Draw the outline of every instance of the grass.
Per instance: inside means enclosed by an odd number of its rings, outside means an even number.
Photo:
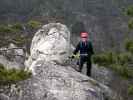
[[[15,83],[19,81],[25,80],[26,79],[30,77],[31,76],[31,72],[26,71],[22,70],[12,69],[6,69],[1,63],[0,66],[0,85],[5,85]]]

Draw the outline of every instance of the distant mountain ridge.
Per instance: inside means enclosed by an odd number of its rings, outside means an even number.
[[[78,3],[77,0],[65,0],[67,1],[61,0],[16,0],[12,1],[6,0],[1,0],[0,3],[0,14],[10,14],[27,15],[27,14],[30,15],[30,14],[37,15],[44,13],[55,13],[53,12],[57,11],[61,13],[61,11],[68,12],[66,11],[75,12],[81,12],[86,14],[87,13],[97,15],[104,15],[102,16],[108,15],[110,16],[119,15],[120,13],[121,8],[128,6],[126,5],[131,5],[133,2],[132,0],[78,0]],[[51,12],[48,12],[49,11]]]
[[[107,50],[113,49],[117,50],[122,47],[122,45],[126,35],[125,35],[128,31],[127,23],[127,19],[125,15],[123,14],[124,9],[129,5],[133,4],[133,0],[77,0],[27,0],[16,0],[12,1],[6,0],[1,0],[0,3],[0,20],[9,22],[16,21],[16,20],[23,21],[27,19],[32,18],[36,16],[40,16],[45,18],[46,17],[51,17],[62,18],[64,22],[70,29],[70,31],[72,27],[75,23],[80,22],[84,24],[85,26],[86,31],[90,32],[90,37],[94,43],[96,50],[104,51]],[[78,33],[73,33],[72,36],[73,43],[75,46],[77,42],[79,37]],[[129,36],[133,36],[130,32]]]

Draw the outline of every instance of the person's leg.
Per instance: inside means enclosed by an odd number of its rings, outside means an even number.
[[[91,76],[91,68],[92,66],[91,59],[88,59],[87,62],[87,76]]]
[[[80,57],[79,64],[79,72],[82,72],[82,70],[84,62],[84,58],[82,57]]]

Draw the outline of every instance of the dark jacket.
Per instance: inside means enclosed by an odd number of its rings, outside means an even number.
[[[80,55],[85,54],[89,54],[86,56],[90,57],[94,54],[93,47],[91,41],[87,41],[86,43],[81,41],[80,41],[76,47],[76,48],[73,53],[74,54],[78,53],[78,51],[80,51]]]

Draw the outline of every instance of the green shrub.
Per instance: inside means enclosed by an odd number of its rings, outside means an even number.
[[[128,93],[129,95],[133,95],[133,85],[129,85],[128,89]]]
[[[111,69],[117,73],[122,77],[125,79],[132,78],[133,76],[133,71],[129,69],[129,67],[125,65],[116,64],[112,64],[110,67]]]
[[[133,62],[133,58],[131,54],[132,53],[127,52],[118,54],[111,52],[107,52],[109,53],[98,54],[100,55],[94,55],[93,58],[93,62],[98,64],[98,65],[110,68],[121,76],[126,79],[128,78],[132,78],[133,76],[133,71],[129,69],[128,64]]]
[[[13,38],[13,43],[17,45],[17,46],[21,46],[25,44],[26,43],[28,39],[25,37],[20,36],[22,35],[18,35]]]
[[[31,20],[28,22],[28,26],[32,29],[36,29],[40,27],[41,26],[41,22],[33,20]]]
[[[18,30],[19,31],[23,30],[23,27],[21,23],[16,23],[12,25],[11,24],[11,28],[15,29],[13,30]]]
[[[93,58],[93,62],[98,64],[102,66],[106,65],[107,60],[105,55],[104,55],[100,54],[102,55],[94,55]]]
[[[133,61],[133,58],[131,53],[126,52],[124,53],[119,54],[117,58],[118,58],[118,63],[122,65],[127,64]]]
[[[0,62],[0,71],[4,69],[4,67]]]
[[[100,55],[94,55],[93,58],[93,62],[103,66],[107,66],[111,64],[115,63],[115,54],[111,52],[107,52],[109,53],[98,54]]]
[[[133,19],[131,19],[128,21],[128,25],[129,29],[133,29]]]
[[[4,85],[18,82],[19,81],[24,80],[30,77],[31,76],[31,72],[26,71],[22,70],[12,69],[7,69],[3,67],[5,66],[1,65],[0,66],[0,85]]]
[[[21,24],[17,23],[9,26],[5,25],[0,25],[0,32],[3,33],[14,33],[21,32],[19,31],[23,29],[23,28]]]
[[[95,55],[93,57],[93,62],[98,64],[101,65],[105,66],[104,65],[106,66],[107,64],[108,66],[113,64],[122,65],[126,64],[131,63],[133,62],[133,58],[131,53],[127,52],[122,53],[118,54],[110,52],[107,53],[106,53]]]
[[[129,6],[126,11],[127,15],[129,16],[133,16],[133,6]]]
[[[132,53],[133,55],[133,40],[131,39],[129,39],[125,41],[125,48],[127,51]]]
[[[2,25],[0,25],[0,32],[3,33],[14,33],[16,31],[10,27]]]
[[[121,67],[118,71],[118,72],[122,77],[126,79],[131,78],[133,77],[131,70],[126,66],[121,66]]]

